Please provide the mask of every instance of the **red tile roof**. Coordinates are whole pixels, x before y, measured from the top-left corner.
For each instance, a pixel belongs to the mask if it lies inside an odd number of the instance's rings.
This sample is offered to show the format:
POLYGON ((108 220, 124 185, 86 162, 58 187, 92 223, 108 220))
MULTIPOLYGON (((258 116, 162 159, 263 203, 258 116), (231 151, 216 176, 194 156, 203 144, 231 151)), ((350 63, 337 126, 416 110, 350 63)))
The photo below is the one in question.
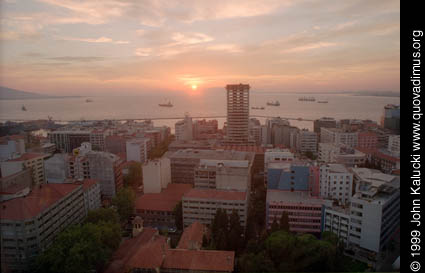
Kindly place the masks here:
POLYGON ((99 183, 99 181, 94 179, 84 179, 82 182, 84 192, 85 191, 86 191, 98 183, 99 183))
POLYGON ((232 272, 234 269, 234 261, 235 255, 234 251, 223 251, 201 250, 170 249, 166 251, 166 255, 162 267, 166 269, 177 269, 198 271, 219 271, 232 272))
POLYGON ((34 159, 40 157, 44 157, 45 155, 46 154, 36 153, 26 153, 22 154, 19 158, 16 158, 8 160, 9 161, 25 161, 34 159))
POLYGON ((136 199, 135 206, 136 210, 144 210, 167 211, 172 211, 177 204, 182 199, 183 195, 192 189, 192 185, 188 184, 169 184, 167 188, 160 193, 151 193, 145 194, 136 199))
POLYGON ((199 222, 195 222, 185 229, 181 237, 177 247, 179 249, 188 249, 190 248, 192 243, 196 243, 198 246, 202 246, 202 241, 205 229, 206 229, 205 225, 199 222))
POLYGON ((163 236, 154 235, 153 239, 148 242, 144 245, 139 246, 138 250, 136 252, 129 261, 128 265, 131 268, 144 268, 151 269, 160 268, 163 262, 164 256, 168 249, 167 238, 163 236))
POLYGON ((227 200, 246 200, 246 192, 231 191, 227 191, 210 189, 192 189, 183 196, 186 198, 191 198, 206 199, 227 200))
MULTIPOLYGON (((158 231, 154 228, 144 227, 143 232, 137 236, 133 238, 127 240, 122 243, 116 252, 112 256, 111 262, 105 272, 106 273, 117 273, 126 272, 131 268, 130 264, 130 260, 137 254, 140 248, 146 248, 147 243, 153 240, 155 235, 158 231)), ((139 257, 139 259, 143 259, 143 257, 139 257)))
POLYGON ((19 221, 35 217, 41 213, 46 209, 51 206, 58 201, 62 199, 77 188, 80 185, 70 184, 43 184, 41 188, 35 187, 30 194, 25 197, 22 197, 3 202, 2 205, 0 216, 0 219, 3 219, 19 221))

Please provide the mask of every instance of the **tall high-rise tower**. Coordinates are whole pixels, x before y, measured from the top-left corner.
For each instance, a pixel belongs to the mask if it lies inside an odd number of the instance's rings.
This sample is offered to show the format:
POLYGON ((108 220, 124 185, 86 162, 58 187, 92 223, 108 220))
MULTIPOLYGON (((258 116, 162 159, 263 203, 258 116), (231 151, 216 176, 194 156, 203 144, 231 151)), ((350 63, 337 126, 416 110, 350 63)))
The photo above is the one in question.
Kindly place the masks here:
POLYGON ((234 84, 226 86, 227 94, 227 141, 229 144, 240 145, 245 145, 249 144, 249 92, 250 86, 247 84, 234 84))

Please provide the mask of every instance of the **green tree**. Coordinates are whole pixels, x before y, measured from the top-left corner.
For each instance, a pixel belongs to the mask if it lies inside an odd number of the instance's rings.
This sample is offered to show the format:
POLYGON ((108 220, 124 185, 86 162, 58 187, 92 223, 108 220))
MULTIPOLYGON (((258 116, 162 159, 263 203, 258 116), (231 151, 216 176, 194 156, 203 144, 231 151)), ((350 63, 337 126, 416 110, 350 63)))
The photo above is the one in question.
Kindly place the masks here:
POLYGON ((175 207, 173 210, 174 215, 175 219, 175 224, 178 230, 183 230, 183 214, 182 205, 182 201, 180 201, 175 207))
POLYGON ((287 212, 285 211, 283 211, 283 212, 280 219, 279 224, 279 229, 282 230, 289 232, 290 230, 289 221, 289 217, 287 212))
POLYGON ((238 251, 242 246, 243 227, 240 224, 240 218, 238 213, 237 210, 233 210, 230 216, 229 221, 228 241, 228 245, 227 249, 230 250, 238 251))
POLYGON ((279 228, 280 228, 278 223, 277 221, 277 217, 275 216, 274 218, 270 229, 270 233, 273 233, 279 230, 279 228))
POLYGON ((264 251, 257 254, 251 253, 247 253, 242 255, 238 260, 238 268, 240 272, 276 272, 276 270, 273 263, 264 251))
POLYGON ((131 215, 133 214, 134 210, 135 194, 134 192, 131 188, 127 187, 119 190, 115 197, 112 199, 112 203, 116 208, 121 222, 126 222, 131 215))
POLYGON ((119 217, 117 213, 117 212, 110 208, 100 208, 98 209, 89 211, 87 216, 85 220, 86 223, 89 223, 96 224, 100 222, 119 223, 119 217))
POLYGON ((227 241, 228 239, 228 230, 229 222, 228 217, 226 211, 220 208, 217 211, 212 223, 212 230, 211 228, 212 234, 211 233, 212 239, 212 243, 214 247, 218 250, 226 250, 228 247, 227 241))
POLYGON ((143 180, 142 165, 140 162, 132 162, 129 167, 129 173, 124 176, 124 184, 126 187, 130 187, 134 190, 137 191, 138 187, 142 185, 143 184, 143 180))

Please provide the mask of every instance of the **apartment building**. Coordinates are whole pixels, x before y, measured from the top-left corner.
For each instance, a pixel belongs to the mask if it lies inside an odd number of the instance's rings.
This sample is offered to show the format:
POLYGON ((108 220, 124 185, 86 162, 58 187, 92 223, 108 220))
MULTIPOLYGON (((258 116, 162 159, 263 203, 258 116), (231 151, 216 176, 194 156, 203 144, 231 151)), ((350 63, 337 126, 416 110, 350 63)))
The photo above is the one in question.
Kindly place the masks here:
POLYGON ((325 164, 320 166, 320 197, 338 201, 341 205, 349 202, 353 192, 353 176, 348 169, 344 165, 340 164, 325 164))
POLYGON ((2 168, 2 174, 8 175, 4 170, 9 168, 14 169, 13 165, 20 165, 31 170, 32 174, 32 178, 34 185, 37 185, 45 183, 44 162, 45 154, 33 153, 23 153, 20 157, 11 159, 5 162, 1 162, 2 168))
POLYGON ((357 147, 361 148, 372 149, 377 149, 378 147, 378 136, 375 132, 369 131, 358 132, 358 142, 357 147))
POLYGON ((75 162, 75 160, 70 164, 69 160, 70 156, 64 153, 62 154, 55 154, 44 162, 44 166, 46 181, 46 183, 63 183, 63 181, 69 177, 76 176, 74 167, 72 168, 73 172, 72 176, 69 175, 70 167, 71 164, 72 166, 75 162))
POLYGON ((19 197, 27 195, 32 187, 32 178, 30 169, 23 169, 23 170, 4 177, 0 177, 0 202, 19 197))
POLYGON ((400 135, 390 135, 388 139, 388 145, 387 150, 394 154, 395 155, 400 155, 400 135))
POLYGON ((322 117, 322 118, 315 120, 314 123, 313 127, 314 127, 313 131, 318 134, 322 133, 321 132, 321 128, 336 128, 337 126, 337 122, 334 118, 326 117, 322 117))
POLYGON ((176 140, 182 140, 189 141, 193 139, 193 125, 192 118, 187 115, 186 115, 184 119, 175 123, 175 134, 176 140))
POLYGON ((270 189, 290 191, 309 191, 310 179, 310 166, 303 162, 299 161, 295 161, 291 163, 285 162, 274 162, 268 163, 267 178, 267 188, 270 189))
POLYGON ((304 129, 299 131, 296 133, 296 148, 298 152, 303 153, 310 152, 314 154, 318 153, 317 152, 317 133, 306 130, 308 129, 304 129))
POLYGON ((170 160, 165 157, 161 157, 163 158, 147 161, 143 166, 143 183, 144 193, 159 193, 168 186, 171 182, 171 173, 170 160))
POLYGON ((353 178, 354 176, 355 193, 351 198, 351 202, 349 207, 330 206, 326 208, 326 213, 324 229, 331 231, 338 235, 347 242, 348 247, 360 253, 367 253, 375 255, 381 251, 388 244, 395 232, 399 229, 400 221, 400 177, 385 174, 377 170, 362 168, 352 168, 353 178), (336 219, 335 214, 341 221, 345 222, 343 226, 334 224, 336 219), (348 218, 349 229, 347 234, 346 226, 348 218))
POLYGON ((36 187, 26 196, 17 198, 3 202, 0 215, 1 231, 1 248, 2 272, 23 272, 28 269, 29 264, 33 259, 50 245, 58 234, 71 224, 79 223, 85 216, 83 185, 67 184, 44 184, 36 187))
POLYGON ((247 84, 232 84, 226 86, 227 102, 227 142, 232 143, 236 145, 247 145, 249 142, 249 94, 250 86, 247 84))
POLYGON ((193 122, 193 138, 196 140, 210 139, 212 137, 217 136, 218 128, 218 121, 216 120, 210 120, 206 121, 204 118, 203 120, 197 120, 193 122))
POLYGON ((151 149, 150 140, 151 139, 145 138, 140 138, 138 139, 132 139, 127 141, 126 144, 126 155, 127 161, 134 161, 142 163, 146 162, 148 158, 148 155, 151 149))
POLYGON ((357 147, 358 145, 358 132, 353 132, 348 130, 344 130, 339 128, 323 128, 322 126, 320 136, 320 142, 323 143, 327 143, 344 144, 350 147, 357 147))
POLYGON ((25 142, 23 138, 14 136, 6 136, 0 138, 0 161, 4 161, 20 155, 25 153, 25 142))

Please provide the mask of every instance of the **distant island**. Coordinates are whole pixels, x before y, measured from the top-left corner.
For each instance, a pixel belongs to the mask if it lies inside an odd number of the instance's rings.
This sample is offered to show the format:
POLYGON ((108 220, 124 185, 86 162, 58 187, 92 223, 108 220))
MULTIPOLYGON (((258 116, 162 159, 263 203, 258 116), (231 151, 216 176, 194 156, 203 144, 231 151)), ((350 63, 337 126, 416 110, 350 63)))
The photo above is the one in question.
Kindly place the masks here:
POLYGON ((18 90, 0 86, 0 100, 13 100, 34 99, 41 99, 62 98, 71 98, 82 97, 80 96, 56 96, 44 95, 36 93, 18 90))

